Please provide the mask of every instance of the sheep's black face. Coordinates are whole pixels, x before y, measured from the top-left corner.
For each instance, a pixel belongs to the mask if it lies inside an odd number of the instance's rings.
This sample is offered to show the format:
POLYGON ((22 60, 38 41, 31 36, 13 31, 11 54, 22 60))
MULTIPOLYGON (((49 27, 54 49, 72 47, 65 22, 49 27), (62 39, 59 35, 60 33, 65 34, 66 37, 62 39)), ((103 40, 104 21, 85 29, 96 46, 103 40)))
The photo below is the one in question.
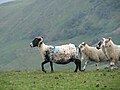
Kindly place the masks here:
POLYGON ((33 47, 38 47, 40 43, 41 44, 43 40, 41 37, 36 37, 32 42, 31 44, 30 42, 30 46, 33 47))
POLYGON ((100 49, 103 42, 102 40, 98 42, 96 46, 97 49, 100 49))

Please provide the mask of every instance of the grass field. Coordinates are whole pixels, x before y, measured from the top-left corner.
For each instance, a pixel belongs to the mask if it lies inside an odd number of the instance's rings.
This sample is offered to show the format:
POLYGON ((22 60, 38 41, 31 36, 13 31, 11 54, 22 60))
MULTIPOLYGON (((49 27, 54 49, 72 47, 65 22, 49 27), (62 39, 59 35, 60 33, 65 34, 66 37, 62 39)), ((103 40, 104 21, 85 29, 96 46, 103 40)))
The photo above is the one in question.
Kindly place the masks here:
POLYGON ((82 72, 79 72, 75 73, 71 71, 73 70, 66 70, 56 71, 53 73, 49 73, 51 72, 44 73, 40 71, 4 71, 6 72, 1 71, 0 74, 0 90, 120 90, 120 69, 114 70, 103 69, 98 71, 95 70, 82 72))

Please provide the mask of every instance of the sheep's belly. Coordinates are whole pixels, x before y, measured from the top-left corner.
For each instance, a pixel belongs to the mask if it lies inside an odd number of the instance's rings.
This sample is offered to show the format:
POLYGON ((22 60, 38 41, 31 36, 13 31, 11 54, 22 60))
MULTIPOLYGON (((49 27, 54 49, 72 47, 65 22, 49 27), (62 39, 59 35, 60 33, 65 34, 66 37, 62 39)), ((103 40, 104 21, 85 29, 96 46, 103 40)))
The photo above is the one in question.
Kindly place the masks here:
POLYGON ((59 64, 66 64, 73 61, 75 57, 72 57, 68 55, 69 56, 60 55, 58 56, 53 56, 52 62, 59 64))
POLYGON ((54 63, 59 64, 65 64, 69 63, 73 61, 73 59, 65 59, 67 60, 63 59, 59 59, 61 60, 54 60, 54 63))

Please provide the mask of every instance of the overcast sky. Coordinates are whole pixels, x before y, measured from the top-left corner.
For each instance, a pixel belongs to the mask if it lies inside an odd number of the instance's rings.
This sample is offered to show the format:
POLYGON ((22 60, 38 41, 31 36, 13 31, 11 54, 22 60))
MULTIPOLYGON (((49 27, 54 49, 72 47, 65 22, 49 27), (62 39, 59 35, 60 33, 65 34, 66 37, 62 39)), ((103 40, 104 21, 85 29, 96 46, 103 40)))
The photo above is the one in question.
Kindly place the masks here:
POLYGON ((14 0, 0 0, 0 4, 12 1, 16 1, 14 0))

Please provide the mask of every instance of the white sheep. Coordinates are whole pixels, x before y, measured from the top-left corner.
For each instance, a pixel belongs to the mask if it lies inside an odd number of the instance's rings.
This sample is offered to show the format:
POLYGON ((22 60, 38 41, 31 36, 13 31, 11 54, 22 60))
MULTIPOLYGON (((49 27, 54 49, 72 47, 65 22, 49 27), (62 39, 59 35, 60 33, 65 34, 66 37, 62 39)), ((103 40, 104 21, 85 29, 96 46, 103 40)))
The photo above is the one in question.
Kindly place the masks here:
POLYGON ((107 38, 104 38, 98 42, 96 48, 97 46, 97 49, 103 48, 102 49, 105 54, 109 59, 111 61, 110 65, 111 69, 116 68, 115 65, 119 60, 120 62, 120 45, 118 45, 114 44, 114 43, 111 38, 110 36, 107 40, 107 38))
POLYGON ((85 70, 86 66, 88 62, 88 61, 92 61, 96 62, 97 70, 100 68, 98 66, 99 62, 103 61, 108 60, 106 56, 104 54, 102 50, 103 49, 98 49, 100 50, 96 49, 96 47, 89 46, 89 45, 83 42, 81 42, 83 43, 79 45, 79 47, 82 53, 82 57, 81 60, 83 58, 83 54, 84 54, 84 58, 86 61, 84 65, 83 70, 85 70))
POLYGON ((60 64, 66 64, 72 62, 74 62, 76 66, 76 68, 74 72, 77 72, 78 69, 81 70, 81 60, 78 59, 79 48, 77 47, 75 46, 77 45, 72 44, 68 44, 59 46, 45 45, 43 41, 43 37, 39 37, 41 36, 37 37, 30 43, 31 48, 32 47, 39 47, 39 48, 41 52, 41 54, 44 60, 42 63, 42 71, 45 72, 46 72, 44 68, 44 64, 48 63, 49 62, 50 62, 51 70, 52 73, 53 71, 53 63, 60 64))

